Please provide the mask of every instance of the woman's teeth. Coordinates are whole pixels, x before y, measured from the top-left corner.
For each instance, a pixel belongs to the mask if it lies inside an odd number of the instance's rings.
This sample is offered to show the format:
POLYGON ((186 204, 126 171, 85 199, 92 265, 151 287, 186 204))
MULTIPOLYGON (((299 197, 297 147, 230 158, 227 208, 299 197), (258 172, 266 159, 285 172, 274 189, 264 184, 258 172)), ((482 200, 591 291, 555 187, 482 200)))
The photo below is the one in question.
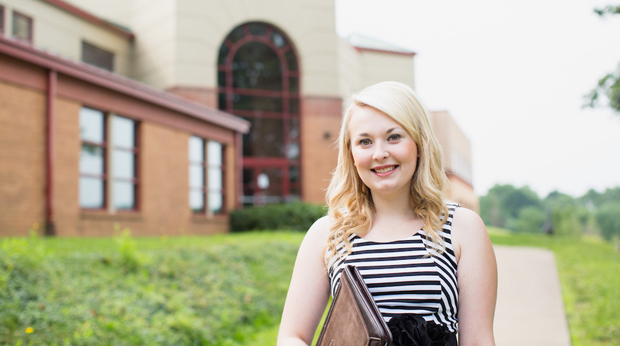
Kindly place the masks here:
POLYGON ((391 171, 397 167, 395 166, 392 166, 388 167, 380 169, 375 169, 373 170, 377 173, 385 173, 391 171))

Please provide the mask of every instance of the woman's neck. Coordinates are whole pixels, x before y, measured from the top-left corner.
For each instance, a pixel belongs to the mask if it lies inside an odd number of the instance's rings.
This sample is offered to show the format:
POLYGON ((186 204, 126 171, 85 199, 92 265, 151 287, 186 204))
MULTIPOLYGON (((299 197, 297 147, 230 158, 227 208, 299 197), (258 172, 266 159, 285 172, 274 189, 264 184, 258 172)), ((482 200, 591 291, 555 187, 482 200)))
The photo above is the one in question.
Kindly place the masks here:
POLYGON ((414 210, 410 203, 410 198, 408 193, 402 193, 395 195, 383 195, 373 194, 372 196, 375 209, 375 219, 386 217, 387 218, 410 218, 414 216, 414 210))

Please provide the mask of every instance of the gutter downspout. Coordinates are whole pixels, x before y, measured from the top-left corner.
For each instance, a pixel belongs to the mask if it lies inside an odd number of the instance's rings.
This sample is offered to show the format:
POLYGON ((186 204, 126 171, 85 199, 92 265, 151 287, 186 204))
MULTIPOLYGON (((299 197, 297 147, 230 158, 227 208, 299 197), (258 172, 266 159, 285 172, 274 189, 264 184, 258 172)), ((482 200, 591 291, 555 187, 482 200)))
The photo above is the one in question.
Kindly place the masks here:
POLYGON ((55 101, 57 90, 57 72, 54 70, 48 70, 47 88, 46 109, 46 148, 45 159, 46 171, 46 186, 45 193, 46 205, 45 236, 52 236, 56 235, 56 232, 54 220, 54 198, 53 189, 54 167, 54 145, 55 141, 54 135, 55 101))
POLYGON ((242 176, 243 168, 243 151, 242 142, 243 136, 241 132, 237 132, 235 136, 235 153, 236 151, 235 168, 236 174, 235 181, 236 209, 241 209, 243 206, 243 200, 242 202, 243 194, 243 180, 242 176))

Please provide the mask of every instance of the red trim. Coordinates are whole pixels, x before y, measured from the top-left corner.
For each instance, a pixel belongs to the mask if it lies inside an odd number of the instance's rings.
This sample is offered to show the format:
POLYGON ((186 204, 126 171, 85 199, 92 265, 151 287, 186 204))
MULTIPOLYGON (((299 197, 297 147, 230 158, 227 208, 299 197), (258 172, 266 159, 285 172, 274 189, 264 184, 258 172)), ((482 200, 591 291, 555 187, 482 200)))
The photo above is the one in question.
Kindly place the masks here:
POLYGON ((57 7, 86 21, 90 22, 101 27, 109 30, 117 34, 122 36, 127 39, 132 40, 135 38, 134 34, 130 31, 119 27, 89 13, 64 1, 58 0, 41 0, 49 4, 57 7))
POLYGON ((235 205, 237 209, 242 208, 243 188, 243 179, 242 175, 243 171, 243 152, 242 133, 236 133, 235 140, 235 177, 236 183, 235 189, 236 199, 235 205))
POLYGON ((277 167, 284 166, 295 166, 299 164, 299 160, 291 160, 287 158, 279 158, 267 157, 269 158, 261 157, 243 157, 243 163, 244 167, 265 167, 270 166, 268 167, 279 166, 277 167))
MULTIPOLYGON (((226 185, 227 180, 226 179, 226 145, 220 142, 221 146, 221 158, 222 160, 219 168, 221 172, 222 178, 220 194, 222 195, 222 207, 220 211, 212 214, 226 214, 228 211, 226 193, 227 192, 226 185)), ((218 166, 216 165, 209 166, 207 163, 207 171, 209 167, 215 168, 218 166)))
POLYGON ((55 139, 54 132, 55 122, 55 103, 57 87, 57 76, 56 71, 50 70, 48 73, 47 96, 46 103, 46 195, 46 216, 45 235, 55 235, 54 214, 54 192, 53 185, 55 160, 54 159, 54 153, 55 149, 54 145, 55 139))
POLYGON ((140 211, 142 205, 141 190, 141 179, 140 160, 142 156, 140 153, 141 149, 141 122, 134 120, 134 152, 134 174, 135 182, 134 186, 135 190, 134 192, 135 196, 135 210, 140 211))
POLYGON ((261 118, 280 119, 284 120, 285 119, 295 119, 299 117, 299 114, 295 113, 292 114, 288 112, 261 111, 241 110, 232 110, 231 113, 235 115, 250 118, 261 118))
MULTIPOLYGON (((218 87, 218 93, 226 93, 230 91, 236 95, 245 95, 265 97, 279 98, 283 97, 283 90, 276 90, 254 89, 250 89, 226 87, 218 87)), ((293 98, 299 98, 300 94, 297 92, 288 92, 288 97, 293 98)))
MULTIPOLYGON (((266 27, 265 33, 261 35, 252 34, 249 30, 248 22, 234 28, 222 44, 229 48, 227 55, 223 59, 223 65, 218 58, 218 71, 224 72, 226 81, 224 87, 218 87, 218 93, 226 96, 225 111, 250 118, 257 117, 283 119, 282 131, 285 153, 292 143, 297 143, 301 148, 301 141, 289 138, 289 119, 300 119, 301 107, 301 99, 299 74, 300 67, 298 55, 292 44, 291 40, 282 31, 267 23, 258 23, 266 27), (248 89, 233 88, 232 62, 238 50, 246 44, 251 42, 259 42, 269 47, 276 55, 280 63, 282 75, 282 88, 278 90, 248 89), (282 99, 282 112, 233 110, 233 95, 249 95, 263 97, 273 97, 282 99), (284 40, 284 44, 281 48, 273 42, 271 37, 274 32, 281 36, 284 40), (244 36, 232 43, 229 36, 241 27, 244 36), (292 54, 297 69, 291 71, 288 65, 287 54, 292 54), (290 77, 297 78, 297 92, 290 92, 290 77), (290 113, 291 99, 297 100, 299 108, 296 113, 290 113)), ((254 180, 262 168, 274 167, 282 170, 281 197, 285 198, 290 195, 289 168, 293 166, 300 166, 299 160, 292 160, 285 158, 242 157, 243 168, 253 168, 254 180)), ((237 178, 240 187, 245 187, 241 178, 237 178)), ((240 200, 243 196, 243 191, 241 191, 240 200)))
POLYGON ((355 49, 359 52, 363 51, 367 51, 381 53, 397 55, 402 55, 414 57, 417 54, 414 52, 401 52, 388 50, 374 49, 364 47, 360 47, 354 46, 355 49))
POLYGON ((89 65, 84 63, 80 64, 40 51, 28 45, 0 36, 0 52, 17 59, 48 69, 55 70, 59 73, 65 75, 126 95, 133 97, 146 102, 188 115, 195 118, 232 130, 244 133, 249 131, 250 123, 245 120, 224 112, 192 103, 170 93, 152 88, 138 82, 119 76, 115 74, 89 65))
MULTIPOLYGON (((297 182, 299 190, 299 194, 302 201, 304 200, 304 190, 303 185, 304 186, 302 178, 303 174, 302 175, 304 163, 304 147, 306 146, 302 145, 303 141, 303 131, 301 130, 305 128, 305 117, 299 116, 298 132, 299 132, 297 140, 299 144, 299 153, 298 158, 299 156, 298 175, 298 182, 297 182)), ((305 102, 305 98, 300 98, 298 107, 299 107, 298 111, 301 116, 303 107, 305 102)), ((301 87, 299 83, 299 89, 301 92, 301 87)))

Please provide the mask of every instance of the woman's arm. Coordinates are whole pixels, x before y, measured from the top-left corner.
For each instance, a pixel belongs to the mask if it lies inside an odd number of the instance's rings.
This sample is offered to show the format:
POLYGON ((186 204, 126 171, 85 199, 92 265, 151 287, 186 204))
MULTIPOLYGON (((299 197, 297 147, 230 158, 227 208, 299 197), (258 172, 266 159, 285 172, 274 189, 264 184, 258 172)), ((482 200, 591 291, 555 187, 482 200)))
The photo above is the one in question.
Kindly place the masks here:
POLYGON ((315 332, 326 307, 330 293, 330 285, 323 259, 323 249, 326 244, 329 227, 328 217, 323 217, 314 223, 303 240, 298 253, 285 304, 277 342, 277 346, 311 345, 315 332))
POLYGON ((460 346, 477 345, 495 345, 493 333, 493 322, 497 292, 497 267, 494 252, 484 223, 476 213, 464 208, 457 208, 453 221, 452 236, 458 260, 457 278, 459 295, 458 300, 459 342, 460 346))

